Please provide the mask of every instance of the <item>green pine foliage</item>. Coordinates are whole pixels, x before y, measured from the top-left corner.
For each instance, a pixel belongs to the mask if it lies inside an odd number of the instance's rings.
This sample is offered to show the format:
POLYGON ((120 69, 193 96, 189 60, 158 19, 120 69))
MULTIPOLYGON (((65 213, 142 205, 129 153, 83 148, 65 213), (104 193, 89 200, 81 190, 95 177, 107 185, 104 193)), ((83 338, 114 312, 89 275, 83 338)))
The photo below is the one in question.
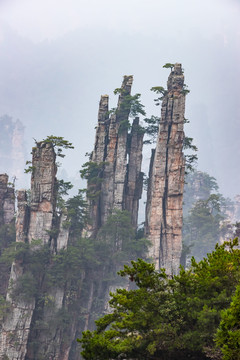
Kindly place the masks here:
POLYGON ((96 321, 96 330, 83 332, 81 342, 83 350, 82 354, 83 358, 88 360, 123 359, 164 359, 173 360, 182 359, 197 359, 202 360, 216 357, 220 350, 215 346, 214 337, 220 324, 222 311, 230 305, 231 299, 239 280, 240 251, 237 247, 238 243, 236 238, 234 241, 225 243, 221 246, 216 246, 216 250, 198 263, 193 258, 191 268, 187 271, 182 268, 179 275, 168 279, 163 269, 159 272, 154 270, 154 266, 140 259, 136 262, 132 261, 131 266, 124 266, 124 270, 118 272, 121 276, 129 279, 137 288, 129 290, 125 289, 119 289, 111 295, 110 305, 113 311, 96 321))
POLYGON ((42 142, 53 144, 51 145, 53 146, 57 156, 62 157, 62 159, 66 155, 62 153, 63 149, 74 149, 74 147, 71 142, 70 142, 62 137, 58 136, 50 135, 51 136, 47 136, 44 140, 43 138, 42 142))
POLYGON ((218 330, 215 339, 217 345, 221 348, 223 355, 223 360, 240 360, 240 282, 236 288, 236 291, 233 297, 229 308, 223 311, 221 315, 222 319, 218 330))

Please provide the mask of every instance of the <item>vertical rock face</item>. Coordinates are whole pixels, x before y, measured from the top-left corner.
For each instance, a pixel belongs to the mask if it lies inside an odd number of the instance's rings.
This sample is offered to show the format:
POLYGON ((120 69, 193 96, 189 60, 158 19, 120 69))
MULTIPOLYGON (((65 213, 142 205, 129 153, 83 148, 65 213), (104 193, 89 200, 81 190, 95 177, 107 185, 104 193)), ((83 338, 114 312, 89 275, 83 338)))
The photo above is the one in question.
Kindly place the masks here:
POLYGON ((12 221, 14 217, 15 209, 15 201, 14 188, 9 186, 8 185, 8 175, 6 174, 0 174, 0 225, 6 224, 10 224, 12 221))
MULTIPOLYGON (((109 122, 108 112, 109 110, 108 104, 109 100, 108 95, 103 95, 100 100, 99 107, 98 120, 98 124, 96 132, 95 143, 94 149, 91 157, 91 161, 99 165, 102 164, 101 168, 99 171, 99 176, 102 180, 104 163, 106 157, 108 140, 109 122)), ((100 228, 101 224, 101 197, 99 196, 95 199, 89 199, 90 205, 90 219, 92 219, 91 230, 95 233, 100 228)), ((102 185, 100 179, 100 183, 94 185, 94 191, 98 193, 101 189, 102 185)), ((88 182, 88 190, 91 191, 90 187, 92 186, 88 182)))
POLYGON ((25 190, 19 190, 17 194, 18 212, 16 220, 16 242, 27 242, 27 234, 29 222, 29 208, 27 204, 27 194, 25 190))
POLYGON ((32 165, 33 169, 31 181, 31 194, 30 217, 28 236, 29 243, 34 239, 42 239, 45 244, 49 241, 49 232, 52 228, 53 214, 55 207, 55 192, 56 186, 55 181, 56 171, 57 171, 55 162, 56 156, 53 147, 50 143, 39 142, 32 152, 32 165))
POLYGON ((152 155, 151 165, 149 173, 149 184, 146 215, 146 234, 152 245, 149 254, 152 258, 157 269, 162 268, 166 269, 167 274, 176 274, 179 268, 182 245, 182 209, 184 178, 184 156, 182 150, 183 146, 184 134, 183 128, 184 124, 185 101, 184 86, 184 77, 180 64, 175 64, 174 68, 169 77, 167 85, 168 87, 167 92, 162 101, 162 106, 160 126, 156 149, 152 155))
POLYGON ((140 131, 139 122, 139 118, 135 118, 133 122, 130 136, 129 141, 129 159, 127 167, 127 172, 125 192, 125 204, 124 208, 129 211, 131 215, 132 223, 135 228, 137 227, 139 201, 142 195, 143 175, 141 171, 142 156, 143 138, 144 134, 143 131, 140 131))
MULTIPOLYGON (((33 154, 32 163, 33 171, 31 181, 31 201, 30 208, 27 204, 27 197, 25 191, 18 191, 18 213, 16 223, 16 242, 26 242, 30 243, 35 239, 41 239, 44 245, 51 240, 50 232, 52 229, 56 198, 55 193, 55 180, 56 170, 55 160, 56 156, 52 145, 44 142, 39 142, 31 153, 33 154)), ((10 286, 7 295, 7 300, 11 305, 11 312, 5 319, 0 332, 0 357, 8 356, 10 360, 24 360, 27 350, 27 345, 33 313, 35 306, 35 298, 29 298, 27 302, 21 299, 12 299, 11 294, 11 288, 14 288, 18 280, 24 273, 24 265, 16 261, 12 265, 10 279, 10 286)), ((7 181, 5 176, 3 181, 7 181)))
POLYGON ((100 227, 106 222, 108 216, 112 209, 116 208, 122 210, 123 206, 124 186, 126 174, 127 156, 127 137, 128 135, 127 126, 124 126, 128 120, 130 108, 126 105, 125 101, 126 97, 130 95, 133 78, 132 76, 125 76, 122 85, 118 101, 117 109, 114 114, 110 117, 107 135, 105 139, 106 147, 104 161, 105 163, 102 178, 102 183, 100 197, 100 212, 101 216, 100 227))
MULTIPOLYGON (((0 174, 0 256, 7 247, 8 247, 13 240, 14 232, 14 226, 15 204, 15 198, 14 189, 12 186, 8 186, 8 174, 0 174)), ((5 264, 6 263, 0 261, 0 296, 6 296, 9 280, 10 274, 10 270, 9 265, 5 264)))
MULTIPOLYGON (((90 200, 90 212, 92 220, 92 227, 91 231, 94 235, 106 221, 112 209, 128 210, 132 216, 132 222, 135 227, 137 226, 137 218, 138 202, 141 197, 142 189, 142 180, 141 165, 142 157, 143 135, 139 129, 139 119, 134 120, 130 134, 128 134, 128 130, 130 107, 129 97, 133 80, 133 76, 124 76, 122 86, 119 90, 119 94, 118 104, 115 113, 109 118, 108 113, 108 95, 102 96, 100 102, 98 120, 94 150, 91 157, 91 161, 99 165, 98 173, 99 181, 94 190, 98 194, 97 198, 90 200)), ((91 191, 91 185, 88 181, 88 190, 91 191)))

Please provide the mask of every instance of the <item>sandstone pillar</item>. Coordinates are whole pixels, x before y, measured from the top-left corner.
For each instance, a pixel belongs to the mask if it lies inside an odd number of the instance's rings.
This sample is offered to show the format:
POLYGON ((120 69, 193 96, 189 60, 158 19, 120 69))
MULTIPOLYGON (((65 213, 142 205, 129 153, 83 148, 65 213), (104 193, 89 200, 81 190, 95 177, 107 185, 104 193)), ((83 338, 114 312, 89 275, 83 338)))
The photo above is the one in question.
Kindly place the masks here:
POLYGON ((14 187, 8 186, 8 175, 6 174, 0 174, 0 225, 6 224, 10 224, 12 221, 14 217, 15 209, 15 202, 14 187))
MULTIPOLYGON (((42 240, 43 244, 48 243, 51 238, 49 231, 52 230, 52 225, 56 199, 55 188, 55 176, 57 171, 55 161, 56 156, 52 144, 43 142, 38 142, 32 151, 32 165, 31 190, 31 203, 29 208, 27 202, 26 191, 18 191, 18 213, 16 223, 16 242, 26 242, 30 243, 34 240, 42 240)), ((8 356, 10 360, 24 360, 27 350, 27 345, 33 313, 35 306, 35 297, 30 298, 26 301, 21 298, 12 299, 11 295, 11 291, 16 285, 19 279, 24 273, 24 266, 21 262, 15 261, 12 265, 8 292, 6 299, 11 305, 11 312, 7 315, 3 324, 0 330, 0 357, 8 356)))
POLYGON ((119 92, 119 97, 117 107, 114 113, 109 118, 108 103, 108 95, 102 96, 100 101, 98 119, 94 149, 90 161, 99 165, 98 183, 93 186, 89 180, 88 185, 88 190, 90 194, 92 189, 98 195, 93 199, 89 196, 91 224, 90 234, 96 234, 100 228, 106 221, 110 213, 113 209, 128 210, 131 215, 133 226, 137 226, 138 203, 142 192, 142 179, 141 166, 142 156, 143 134, 139 129, 139 119, 134 119, 129 135, 129 115, 131 107, 130 97, 133 78, 132 76, 124 76, 123 82, 119 92))
POLYGON ((183 128, 184 124, 185 100, 184 87, 184 76, 180 64, 175 64, 174 68, 169 77, 167 85, 168 87, 167 92, 163 99, 162 104, 160 127, 156 148, 151 161, 151 166, 149 174, 149 185, 147 202, 146 221, 146 234, 152 245, 149 254, 152 258, 157 269, 162 268, 166 269, 167 274, 175 274, 178 272, 182 247, 182 210, 185 164, 183 152, 183 148, 184 132, 183 128))

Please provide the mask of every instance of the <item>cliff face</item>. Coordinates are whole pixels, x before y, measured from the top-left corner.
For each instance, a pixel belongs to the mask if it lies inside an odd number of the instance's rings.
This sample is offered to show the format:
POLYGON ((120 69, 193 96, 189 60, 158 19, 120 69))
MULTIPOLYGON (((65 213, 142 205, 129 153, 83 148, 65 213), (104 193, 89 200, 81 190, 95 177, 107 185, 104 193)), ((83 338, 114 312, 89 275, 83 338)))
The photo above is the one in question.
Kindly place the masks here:
POLYGON ((55 162, 56 156, 52 145, 48 143, 38 143, 37 147, 33 148, 32 155, 32 163, 33 171, 31 181, 31 194, 30 217, 28 233, 28 239, 31 244, 32 240, 42 239, 43 243, 47 243, 50 239, 49 232, 52 228, 53 217, 55 208, 55 201, 56 183, 55 176, 57 171, 55 162))
MULTIPOLYGON (((142 192, 143 174, 141 170, 143 139, 143 131, 136 116, 131 125, 129 118, 133 97, 131 96, 132 76, 125 76, 119 92, 118 106, 110 116, 107 94, 101 97, 98 116, 98 123, 94 148, 89 162, 87 191, 91 223, 87 229, 89 237, 84 238, 81 233, 82 227, 70 227, 76 225, 81 205, 71 208, 76 217, 72 223, 67 209, 56 210, 58 184, 56 178, 56 156, 53 145, 47 142, 40 142, 32 149, 31 197, 23 190, 17 191, 18 209, 16 221, 16 247, 20 252, 12 264, 9 284, 6 297, 10 310, 5 316, 0 329, 0 358, 7 357, 12 360, 34 360, 38 359, 65 360, 80 360, 80 352, 75 339, 81 336, 81 331, 92 327, 96 318, 110 309, 106 307, 109 290, 115 291, 116 282, 112 275, 123 259, 129 260, 137 252, 129 245, 135 236, 132 228, 137 229, 138 205, 142 192), (109 233, 100 233, 108 223, 109 216, 113 210, 119 210, 116 229, 110 226, 109 233), (125 238, 125 254, 122 250, 123 242, 121 236, 125 238), (127 230, 128 234, 121 235, 121 230, 127 230), (126 213, 121 210, 127 210, 130 215, 131 221, 126 213)), ((177 272, 181 253, 182 199, 184 176, 184 159, 182 155, 184 110, 183 77, 180 64, 176 64, 168 79, 168 91, 163 100, 160 130, 156 149, 152 153, 149 177, 146 230, 148 237, 152 244, 150 252, 157 267, 165 267, 168 273, 177 272)), ((14 190, 7 186, 7 175, 0 175, 0 225, 11 222, 14 215, 14 190)))
POLYGON ((15 199, 14 188, 10 186, 8 186, 8 175, 6 174, 0 174, 0 226, 4 224, 10 224, 12 221, 14 217, 15 209, 15 199))
MULTIPOLYGON (((94 191, 98 194, 97 198, 90 201, 90 209, 92 221, 91 233, 96 234, 101 227, 106 221, 109 215, 113 209, 128 210, 132 217, 132 223, 135 228, 137 224, 138 203, 142 192, 142 176, 141 170, 143 137, 143 133, 139 129, 139 119, 135 118, 131 127, 131 132, 128 134, 129 123, 128 119, 131 105, 129 101, 133 79, 133 76, 125 76, 120 91, 117 108, 114 113, 109 118, 108 107, 108 95, 102 96, 100 101, 98 121, 94 150, 90 160, 94 163, 98 164, 99 168, 98 176, 100 181, 95 185, 94 191)), ((93 187, 90 181, 88 183, 88 190, 90 193, 93 187)))
POLYGON ((125 184, 124 195, 124 208, 130 213, 133 225, 136 229, 138 218, 139 201, 142 195, 143 179, 143 174, 141 171, 142 157, 143 137, 143 133, 139 129, 139 118, 135 118, 132 125, 131 133, 129 137, 129 146, 128 150, 129 158, 127 166, 126 180, 125 184))
POLYGON ((184 156, 182 150, 183 146, 184 134, 183 126, 184 124, 185 100, 184 87, 184 77, 180 64, 175 64, 174 69, 169 76, 167 86, 167 92, 163 98, 162 105, 160 125, 156 148, 152 155, 150 171, 149 172, 149 186, 147 199, 146 218, 146 234, 152 245, 150 249, 149 254, 158 269, 162 267, 166 269, 167 274, 177 274, 180 263, 180 259, 182 247, 182 209, 184 178, 184 156))
MULTIPOLYGON (((32 162, 33 170, 31 182, 31 203, 29 207, 27 204, 27 196, 25 191, 19 191, 18 196, 18 213, 16 223, 16 242, 19 242, 31 244, 32 241, 42 239, 42 244, 51 243, 51 237, 49 233, 52 227, 55 204, 55 199, 54 195, 55 189, 55 176, 56 172, 55 157, 55 153, 52 145, 44 143, 37 143, 36 148, 33 148, 33 157, 32 162)), ((12 297, 12 293, 16 287, 19 280, 25 273, 25 267, 22 262, 16 260, 12 265, 9 284, 9 289, 7 295, 7 300, 11 306, 11 312, 6 316, 1 329, 1 336, 0 357, 7 356, 13 360, 21 360, 25 359, 27 348, 27 344, 33 313, 35 306, 35 300, 34 296, 25 299, 12 297)))
MULTIPOLYGON (((0 174, 0 254, 5 250, 14 239, 14 226, 15 204, 15 198, 14 187, 8 185, 8 174, 0 174)), ((6 297, 6 295, 10 273, 10 268, 4 264, 0 260, 0 296, 6 297)))

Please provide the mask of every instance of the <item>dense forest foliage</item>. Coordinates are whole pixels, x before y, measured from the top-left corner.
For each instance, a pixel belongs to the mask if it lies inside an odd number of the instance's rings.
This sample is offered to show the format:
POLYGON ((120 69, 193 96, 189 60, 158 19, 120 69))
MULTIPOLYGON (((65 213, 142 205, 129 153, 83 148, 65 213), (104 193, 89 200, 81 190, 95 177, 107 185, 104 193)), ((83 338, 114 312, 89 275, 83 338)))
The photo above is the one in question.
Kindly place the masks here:
POLYGON ((119 289, 111 295, 110 305, 113 311, 96 321, 96 331, 84 331, 81 341, 83 348, 82 355, 86 360, 125 359, 157 359, 161 360, 194 359, 216 359, 235 360, 240 359, 240 324, 239 299, 240 253, 237 238, 232 241, 216 246, 215 250, 200 262, 196 262, 193 257, 189 271, 181 268, 179 275, 169 278, 162 269, 160 272, 154 270, 154 266, 140 259, 129 266, 125 265, 123 270, 119 272, 119 276, 128 278, 136 287, 130 290, 124 289, 119 289))

